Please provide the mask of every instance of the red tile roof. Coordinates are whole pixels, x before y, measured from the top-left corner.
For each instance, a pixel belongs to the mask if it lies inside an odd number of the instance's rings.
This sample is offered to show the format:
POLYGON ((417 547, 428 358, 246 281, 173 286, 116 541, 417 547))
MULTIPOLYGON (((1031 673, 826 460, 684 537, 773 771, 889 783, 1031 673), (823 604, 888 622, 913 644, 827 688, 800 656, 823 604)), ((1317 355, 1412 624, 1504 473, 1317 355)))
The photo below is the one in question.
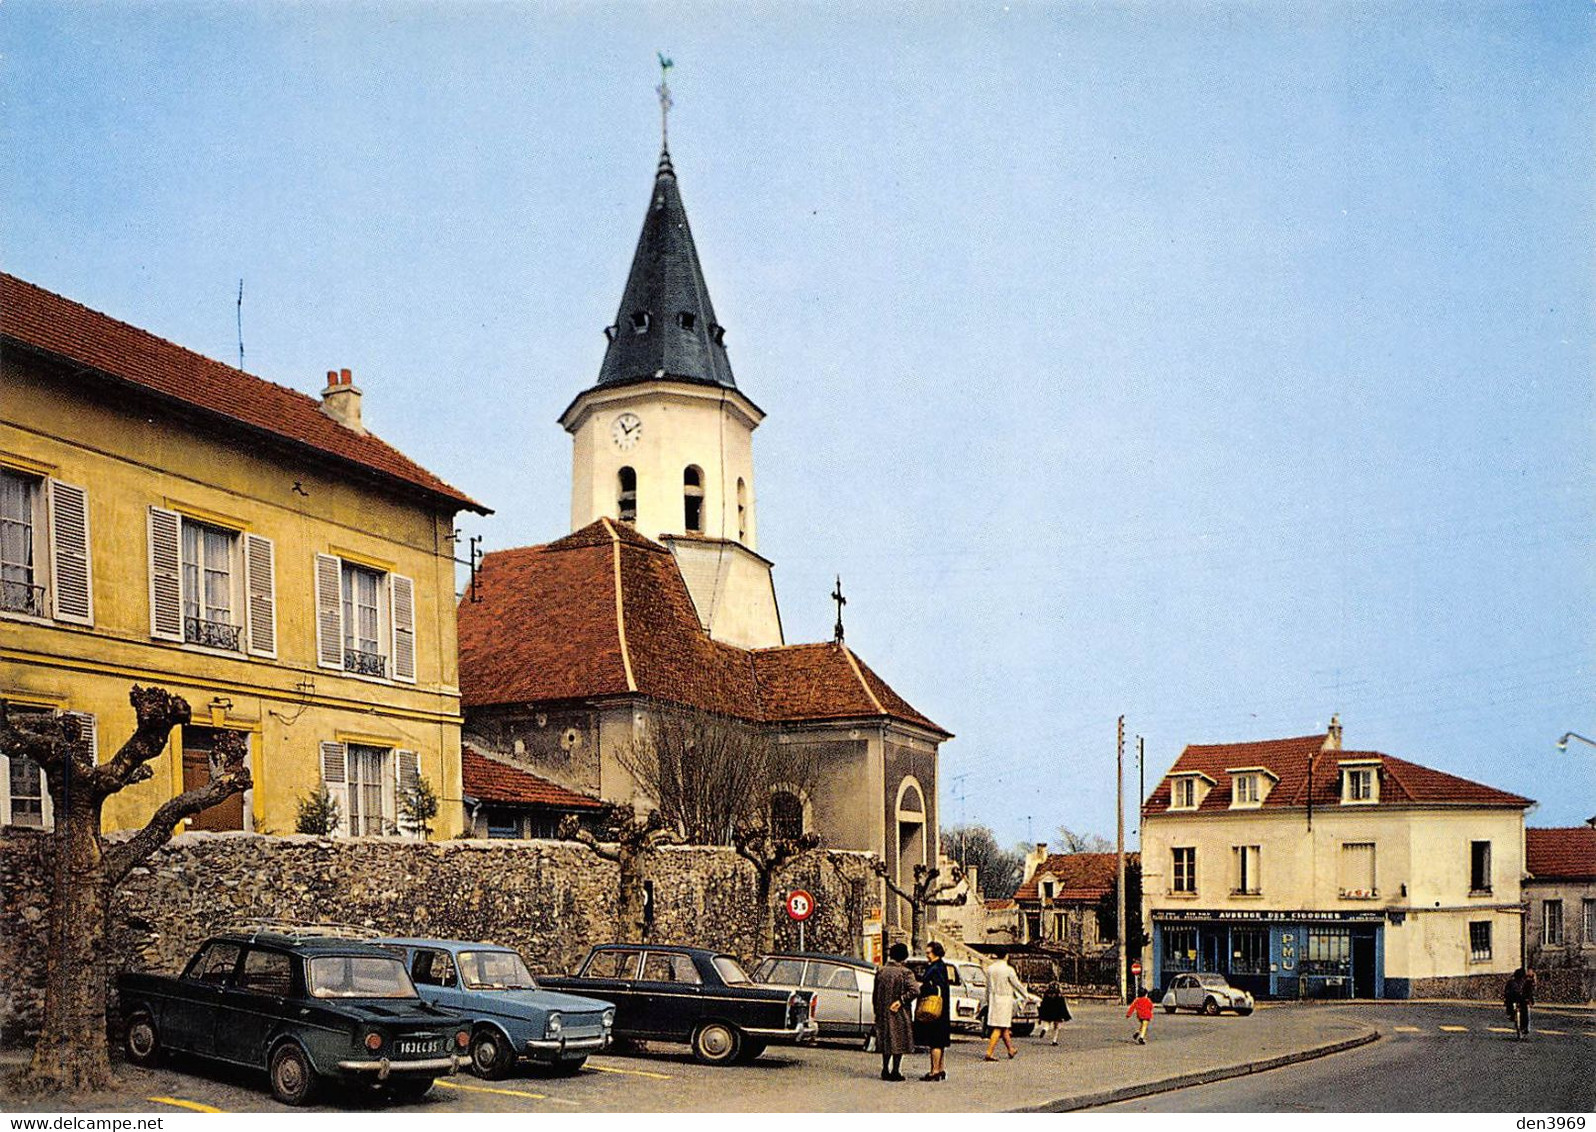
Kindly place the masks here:
POLYGON ((1215 783, 1195 812, 1211 813, 1229 811, 1231 803, 1231 769, 1265 768, 1278 778, 1264 800, 1261 809, 1305 808, 1309 798, 1309 770, 1312 765, 1312 801, 1315 807, 1340 806, 1339 761, 1373 760, 1379 763, 1381 779, 1378 805, 1423 805, 1528 807, 1532 800, 1378 752, 1326 748, 1327 734, 1291 738, 1231 744, 1188 745, 1145 803, 1143 815, 1160 815, 1169 811, 1172 778, 1188 772, 1202 773, 1215 783))
POLYGON ((321 412, 319 400, 202 356, 8 274, 0 273, 0 332, 8 343, 32 348, 163 399, 225 419, 234 424, 416 488, 461 509, 492 513, 373 435, 354 432, 321 412))
POLYGON ((480 801, 536 805, 566 809, 599 809, 603 804, 597 799, 576 793, 547 780, 482 754, 467 744, 462 749, 462 787, 465 794, 480 801))
POLYGON ((997 912, 1011 910, 1016 907, 1016 902, 1011 898, 989 898, 984 901, 984 905, 987 911, 992 912, 997 912))
POLYGON ((1564 879, 1596 879, 1596 828, 1582 826, 1567 828, 1526 828, 1527 871, 1537 879, 1557 878, 1564 879))
MULTIPOLYGON (((1054 902, 1094 903, 1117 888, 1117 855, 1113 853, 1089 853, 1052 854, 1038 866, 1032 877, 1021 884, 1013 896, 1016 901, 1039 901, 1039 881, 1045 876, 1052 876, 1058 883, 1055 889, 1054 902)), ((1139 865, 1139 853, 1126 853, 1127 868, 1139 865)))
POLYGON ((950 734, 910 706, 846 647, 822 644, 747 650, 712 640, 703 629, 672 553, 625 524, 602 519, 554 543, 486 554, 477 574, 479 602, 462 601, 458 613, 462 701, 466 707, 590 698, 631 693, 743 719, 767 722, 885 718, 903 720, 945 736, 950 734))

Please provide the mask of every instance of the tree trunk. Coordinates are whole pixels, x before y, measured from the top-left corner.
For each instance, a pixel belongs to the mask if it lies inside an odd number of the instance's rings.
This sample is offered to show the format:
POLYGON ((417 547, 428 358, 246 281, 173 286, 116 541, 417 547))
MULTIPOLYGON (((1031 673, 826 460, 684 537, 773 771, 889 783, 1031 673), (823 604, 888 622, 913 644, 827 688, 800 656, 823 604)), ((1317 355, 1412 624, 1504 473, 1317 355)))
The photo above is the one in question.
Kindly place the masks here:
POLYGON ((107 1050, 107 989, 108 967, 106 949, 110 890, 99 839, 101 803, 86 789, 57 802, 56 828, 47 850, 52 854, 54 888, 50 912, 44 1020, 31 1065, 22 1084, 52 1091, 77 1092, 105 1088, 115 1083, 107 1050))
POLYGON ((918 901, 910 901, 911 921, 911 945, 912 953, 917 956, 924 953, 926 944, 925 925, 925 915, 923 906, 918 901))
POLYGON ((767 955, 775 950, 774 936, 775 920, 775 909, 771 900, 772 880, 772 870, 762 869, 756 866, 757 897, 760 910, 760 917, 758 931, 757 951, 759 955, 767 955))

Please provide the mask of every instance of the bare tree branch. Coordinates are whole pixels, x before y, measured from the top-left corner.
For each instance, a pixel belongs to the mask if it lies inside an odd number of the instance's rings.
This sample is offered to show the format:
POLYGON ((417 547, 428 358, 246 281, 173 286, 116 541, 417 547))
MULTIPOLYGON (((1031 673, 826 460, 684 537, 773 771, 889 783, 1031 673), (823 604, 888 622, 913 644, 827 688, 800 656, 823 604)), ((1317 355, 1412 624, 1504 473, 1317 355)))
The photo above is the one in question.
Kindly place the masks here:
POLYGON ((143 688, 135 685, 130 692, 130 701, 135 710, 137 721, 136 729, 122 746, 115 757, 100 768, 104 779, 102 796, 107 796, 135 782, 147 779, 151 773, 146 764, 164 752, 172 727, 187 725, 191 718, 191 708, 185 699, 158 687, 143 688))
MULTIPOLYGON (((210 782, 185 792, 161 805, 142 830, 129 840, 106 851, 105 860, 108 880, 114 887, 135 867, 171 838, 178 824, 185 818, 201 812, 252 786, 251 772, 243 765, 248 749, 242 732, 224 731, 219 734, 210 756, 210 782)), ((140 770, 148 772, 148 766, 135 764, 134 773, 140 770)))

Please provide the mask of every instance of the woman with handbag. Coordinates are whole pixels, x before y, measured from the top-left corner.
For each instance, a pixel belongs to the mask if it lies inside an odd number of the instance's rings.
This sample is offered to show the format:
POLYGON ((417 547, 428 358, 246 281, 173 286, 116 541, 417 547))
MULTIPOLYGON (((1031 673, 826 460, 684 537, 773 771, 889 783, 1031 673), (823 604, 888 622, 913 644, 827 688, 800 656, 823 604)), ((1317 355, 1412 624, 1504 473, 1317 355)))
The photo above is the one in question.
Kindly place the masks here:
POLYGON ((920 998, 917 1006, 914 1027, 916 1044, 928 1048, 930 1055, 930 1071, 921 1077, 921 1081, 944 1081, 947 1076, 944 1066, 945 1051, 951 1041, 951 1029, 949 1017, 950 983, 948 967, 943 960, 945 949, 940 942, 933 940, 927 944, 928 965, 920 980, 920 998))

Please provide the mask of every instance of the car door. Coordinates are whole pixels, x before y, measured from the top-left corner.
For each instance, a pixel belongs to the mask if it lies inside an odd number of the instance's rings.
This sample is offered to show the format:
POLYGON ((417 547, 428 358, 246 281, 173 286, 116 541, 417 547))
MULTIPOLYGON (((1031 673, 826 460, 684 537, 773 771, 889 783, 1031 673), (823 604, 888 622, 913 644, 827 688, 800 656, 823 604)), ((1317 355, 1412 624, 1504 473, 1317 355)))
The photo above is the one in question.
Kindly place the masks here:
POLYGON ((234 941, 213 940, 192 960, 181 978, 182 987, 180 996, 160 1023, 163 1043, 172 1048, 210 1055, 214 1050, 214 1034, 223 991, 231 980, 243 950, 243 944, 234 941))
POLYGON ((815 1020, 820 1024, 822 1032, 852 1035, 862 1032, 862 998, 855 969, 847 966, 811 960, 804 978, 804 989, 813 991, 816 996, 815 1020))
POLYGON ((1201 988, 1194 975, 1182 975, 1177 979, 1176 988, 1176 1000, 1177 1006, 1190 1009, 1201 1008, 1201 988))
POLYGON ((641 1009, 652 1032, 668 1038, 687 1039, 704 1015, 702 979, 691 956, 677 952, 647 951, 644 955, 641 972, 637 985, 641 1009))
POLYGON ((460 980, 456 961, 449 951, 437 948, 417 947, 411 950, 410 974, 420 996, 426 1002, 451 1010, 465 1012, 465 996, 460 980))
POLYGON ((293 959, 287 952, 252 945, 244 954, 243 962, 233 982, 222 985, 213 1036, 215 1055, 237 1063, 264 1068, 267 1042, 284 1016, 285 1002, 292 989, 293 959))
POLYGON ((578 976, 559 983, 559 989, 569 993, 594 997, 611 1002, 616 1010, 613 1033, 620 1037, 642 1036, 648 1032, 648 1021, 637 990, 637 976, 642 954, 640 950, 625 948, 597 950, 591 953, 578 976))

